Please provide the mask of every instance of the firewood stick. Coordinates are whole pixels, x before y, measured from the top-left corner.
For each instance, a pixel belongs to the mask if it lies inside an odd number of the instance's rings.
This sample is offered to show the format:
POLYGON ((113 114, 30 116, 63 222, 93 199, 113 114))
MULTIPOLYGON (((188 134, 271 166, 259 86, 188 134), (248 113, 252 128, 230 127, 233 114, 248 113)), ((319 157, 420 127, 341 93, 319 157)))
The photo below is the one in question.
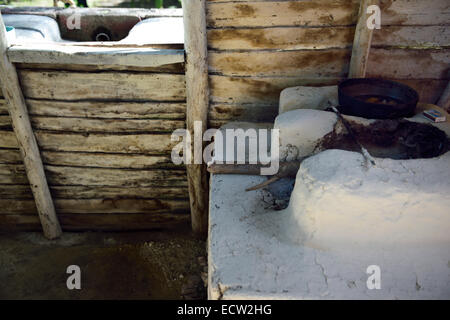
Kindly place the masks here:
MULTIPOLYGON (((258 164, 215 164, 215 163, 208 166, 208 172, 215 174, 230 174, 253 175, 260 175, 261 169, 266 165, 258 164)), ((278 173, 274 175, 280 178, 285 177, 295 177, 297 173, 301 163, 301 161, 293 161, 291 162, 280 162, 279 167, 278 173)))
POLYGON ((266 181, 262 183, 246 189, 245 191, 247 192, 250 191, 254 191, 265 187, 279 180, 280 178, 281 177, 273 176, 271 178, 266 181))
POLYGON ((355 142, 357 143, 363 156, 366 160, 368 162, 375 166, 375 161, 368 151, 359 141, 351 128, 350 124, 347 121, 338 110, 338 109, 334 106, 330 108, 335 112, 339 119, 344 125, 346 129, 355 142))
MULTIPOLYGON (((208 167, 208 172, 215 174, 231 174, 254 175, 260 175, 260 171, 263 166, 262 164, 213 164, 208 167)), ((301 163, 303 159, 299 161, 285 162, 280 162, 278 172, 266 181, 246 189, 245 191, 254 191, 263 188, 280 179, 286 177, 296 177, 298 171, 301 163)))

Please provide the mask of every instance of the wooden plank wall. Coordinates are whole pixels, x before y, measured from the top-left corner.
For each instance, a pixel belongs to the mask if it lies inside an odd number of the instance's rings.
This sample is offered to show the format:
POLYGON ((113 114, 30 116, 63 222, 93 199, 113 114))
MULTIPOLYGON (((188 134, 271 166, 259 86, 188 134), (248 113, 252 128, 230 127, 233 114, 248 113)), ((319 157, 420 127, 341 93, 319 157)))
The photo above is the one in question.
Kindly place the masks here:
MULTIPOLYGON (((171 65, 155 68, 126 68, 105 66, 31 65, 18 64, 17 68, 33 127, 42 155, 48 181, 62 227, 66 230, 124 230, 162 228, 189 224, 189 204, 185 167, 172 165, 170 153, 173 143, 170 139, 170 133, 175 129, 185 127, 186 114, 184 64, 171 65)), ((23 229, 40 230, 39 220, 4 99, 0 97, 0 208, 0 229, 23 229)))
MULTIPOLYGON (((277 114, 279 94, 283 88, 301 85, 325 85, 336 84, 339 80, 347 77, 356 20, 359 7, 359 0, 300 0, 296 1, 276 0, 209 0, 207 4, 208 54, 211 95, 209 118, 210 125, 215 127, 232 120, 271 122, 277 114)), ((448 72, 450 61, 450 3, 446 0, 381 0, 382 18, 382 29, 374 31, 373 48, 370 53, 368 68, 368 76, 388 78, 406 83, 417 89, 423 102, 435 103, 448 82, 448 72)))

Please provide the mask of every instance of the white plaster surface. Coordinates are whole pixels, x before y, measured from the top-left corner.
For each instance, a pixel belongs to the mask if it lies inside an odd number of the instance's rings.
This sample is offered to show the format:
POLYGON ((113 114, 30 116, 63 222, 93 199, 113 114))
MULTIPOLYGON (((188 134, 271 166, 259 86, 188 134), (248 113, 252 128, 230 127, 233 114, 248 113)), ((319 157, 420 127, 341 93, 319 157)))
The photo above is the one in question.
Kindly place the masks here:
POLYGON ((336 114, 319 110, 303 109, 298 109, 281 114, 275 118, 274 128, 279 129, 280 153, 280 157, 281 161, 290 161, 302 158, 311 154, 314 150, 318 142, 327 134, 333 132, 337 119, 336 114))
POLYGON ((338 86, 325 86, 321 87, 299 86, 284 89, 280 94, 279 107, 279 114, 296 109, 312 109, 323 110, 331 106, 338 106, 338 86))
MULTIPOLYGON (((334 131, 336 133, 346 132, 345 128, 334 113, 320 110, 304 109, 296 109, 284 113, 277 116, 274 123, 274 128, 279 130, 279 157, 281 161, 289 161, 300 160, 305 157, 323 151, 317 148, 322 139, 328 134, 334 131)), ((418 114, 413 117, 406 120, 421 123, 430 124, 445 132, 450 137, 450 122, 435 123, 431 122, 421 114, 418 114)), ((352 122, 367 126, 378 120, 375 120, 352 116, 343 115, 344 118, 352 122)))
POLYGON ((368 169, 363 166, 363 157, 358 153, 336 150, 328 150, 304 160, 299 171, 289 208, 283 211, 272 211, 269 206, 271 196, 265 189, 246 193, 244 189, 266 180, 259 176, 211 175, 210 225, 208 246, 209 262, 209 298, 214 299, 414 299, 450 299, 450 195, 450 152, 436 159, 404 160, 376 159, 377 167, 368 169), (378 265, 381 269, 381 289, 368 290, 366 283, 369 276, 365 271, 369 265, 378 265))

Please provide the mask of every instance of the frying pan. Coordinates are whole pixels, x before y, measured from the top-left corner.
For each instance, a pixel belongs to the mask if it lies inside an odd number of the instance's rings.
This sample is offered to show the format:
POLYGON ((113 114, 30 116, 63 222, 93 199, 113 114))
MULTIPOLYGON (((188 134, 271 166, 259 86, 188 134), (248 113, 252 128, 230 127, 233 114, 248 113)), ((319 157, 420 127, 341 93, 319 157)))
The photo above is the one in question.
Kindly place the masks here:
POLYGON ((343 114, 361 117, 371 119, 393 119, 413 116, 419 99, 419 95, 415 90, 404 84, 388 80, 373 78, 359 78, 345 80, 339 84, 338 88, 339 104, 338 110, 343 114))

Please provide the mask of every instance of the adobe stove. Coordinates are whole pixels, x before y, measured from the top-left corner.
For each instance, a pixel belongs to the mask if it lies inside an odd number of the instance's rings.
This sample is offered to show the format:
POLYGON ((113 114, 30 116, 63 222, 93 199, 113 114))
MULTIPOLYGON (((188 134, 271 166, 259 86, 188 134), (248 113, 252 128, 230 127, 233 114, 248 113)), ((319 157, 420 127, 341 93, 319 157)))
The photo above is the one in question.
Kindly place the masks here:
POLYGON ((209 297, 215 299, 273 299, 448 299, 450 294, 450 183, 449 122, 435 123, 423 116, 423 111, 437 106, 417 104, 417 94, 402 85, 376 80, 359 79, 342 83, 343 92, 337 86, 320 88, 300 87, 286 89, 281 95, 279 114, 274 123, 274 128, 279 130, 279 162, 301 162, 295 178, 284 178, 255 191, 245 193, 245 189, 265 182, 268 178, 261 176, 213 174, 211 180, 209 257, 209 297), (360 101, 342 106, 342 93, 356 83, 358 96, 349 97, 360 101), (390 86, 390 91, 365 90, 374 85, 390 86), (340 104, 338 112, 326 111, 340 104), (273 206, 287 199, 286 206, 273 206), (378 119, 366 119, 367 112, 378 119), (370 163, 364 149, 374 162, 370 163))

